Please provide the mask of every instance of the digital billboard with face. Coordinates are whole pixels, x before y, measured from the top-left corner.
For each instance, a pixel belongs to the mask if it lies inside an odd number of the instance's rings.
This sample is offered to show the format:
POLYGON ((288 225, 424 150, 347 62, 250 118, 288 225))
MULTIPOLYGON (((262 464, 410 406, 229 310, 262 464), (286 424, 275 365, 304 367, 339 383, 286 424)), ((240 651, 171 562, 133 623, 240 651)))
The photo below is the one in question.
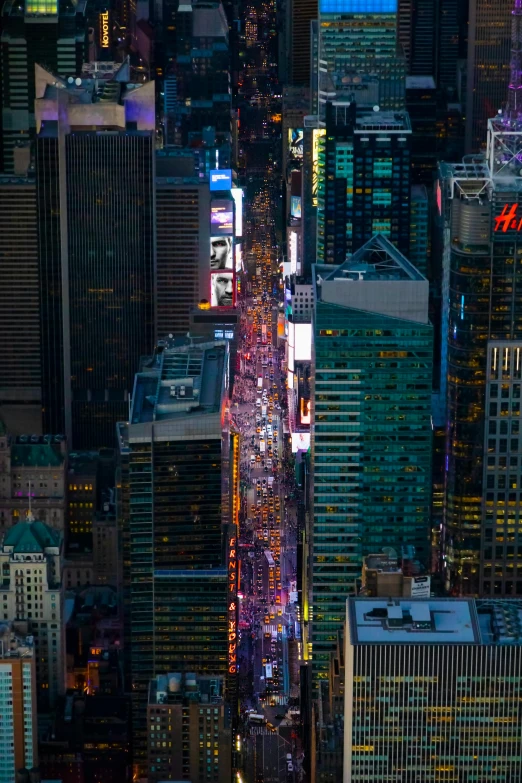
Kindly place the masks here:
POLYGON ((233 201, 228 199, 221 199, 211 201, 211 234, 232 235, 234 232, 234 210, 233 201))
POLYGON ((290 158, 299 159, 303 158, 303 149, 304 133, 303 129, 291 129, 291 127, 288 131, 288 141, 290 158))
POLYGON ((234 295, 235 287, 233 271, 219 271, 211 274, 211 305, 215 307, 234 307, 234 295))
POLYGON ((210 241, 210 266, 211 270, 221 270, 228 269, 233 270, 234 266, 233 249, 233 238, 228 236, 211 236, 210 241))

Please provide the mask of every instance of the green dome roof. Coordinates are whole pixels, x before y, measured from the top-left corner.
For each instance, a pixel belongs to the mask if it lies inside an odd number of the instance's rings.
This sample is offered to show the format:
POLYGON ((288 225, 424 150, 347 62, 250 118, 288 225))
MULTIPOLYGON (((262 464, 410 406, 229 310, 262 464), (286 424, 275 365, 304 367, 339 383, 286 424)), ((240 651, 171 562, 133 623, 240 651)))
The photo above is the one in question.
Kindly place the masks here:
POLYGON ((60 533, 49 526, 40 520, 26 521, 22 521, 13 526, 5 535, 3 545, 13 547, 15 553, 43 553, 47 547, 59 547, 60 543, 60 533))

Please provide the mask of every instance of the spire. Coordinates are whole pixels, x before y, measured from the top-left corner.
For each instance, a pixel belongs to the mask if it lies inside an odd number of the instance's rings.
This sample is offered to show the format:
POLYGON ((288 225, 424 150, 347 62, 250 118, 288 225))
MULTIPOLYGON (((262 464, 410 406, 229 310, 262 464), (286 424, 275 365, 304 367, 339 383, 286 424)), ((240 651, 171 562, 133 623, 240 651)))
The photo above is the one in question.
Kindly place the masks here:
POLYGON ((522 0, 514 0, 514 7, 512 11, 511 57, 510 64, 510 81, 508 91, 508 95, 507 114, 509 119, 517 119, 522 116, 522 0))

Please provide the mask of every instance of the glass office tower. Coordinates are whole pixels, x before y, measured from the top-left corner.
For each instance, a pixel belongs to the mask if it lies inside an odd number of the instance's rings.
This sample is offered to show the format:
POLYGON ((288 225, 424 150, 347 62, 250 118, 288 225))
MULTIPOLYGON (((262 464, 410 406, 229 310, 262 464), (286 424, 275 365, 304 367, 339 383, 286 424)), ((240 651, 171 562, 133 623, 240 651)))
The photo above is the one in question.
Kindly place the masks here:
POLYGON ((404 107, 404 85, 406 66, 404 55, 398 51, 397 22, 397 0, 367 0, 363 3, 358 0, 319 0, 318 50, 319 62, 319 114, 324 117, 326 101, 353 96, 361 103, 361 91, 366 89, 367 83, 371 83, 371 90, 364 101, 365 105, 378 105, 383 109, 399 109, 404 107))
POLYGON ((118 425, 121 466, 121 512, 124 554, 125 620, 128 683, 132 691, 135 762, 143 764, 146 753, 146 710, 148 682, 159 672, 175 671, 224 676, 227 683, 227 700, 234 706, 235 680, 234 640, 229 640, 230 623, 236 623, 236 600, 232 567, 237 549, 233 542, 238 505, 238 436, 230 432, 228 406, 229 350, 227 341, 217 342, 182 338, 159 344, 155 355, 144 363, 135 380, 129 422, 118 425))
POLYGON ((36 154, 39 264, 40 268, 42 343, 42 402, 44 431, 64 432, 72 449, 85 449, 115 446, 115 423, 128 417, 128 400, 138 359, 153 350, 154 328, 154 84, 127 84, 116 73, 113 79, 99 81, 92 79, 62 80, 50 73, 36 104, 37 131, 36 154))
POLYGON ((313 515, 311 582, 312 663, 315 682, 327 679, 329 658, 342 623, 346 595, 355 591, 364 556, 390 546, 399 551, 406 545, 415 547, 417 558, 426 565, 429 559, 429 530, 431 483, 431 393, 433 334, 428 318, 428 282, 385 237, 374 237, 344 264, 337 268, 315 266, 316 307, 314 329, 315 375, 313 392, 312 443, 313 515))
POLYGON ((408 112, 374 111, 357 108, 356 103, 327 102, 325 132, 317 138, 317 259, 319 263, 340 264, 376 234, 384 234, 407 257, 409 250, 410 222, 410 189, 411 185, 410 156, 411 129, 408 112))

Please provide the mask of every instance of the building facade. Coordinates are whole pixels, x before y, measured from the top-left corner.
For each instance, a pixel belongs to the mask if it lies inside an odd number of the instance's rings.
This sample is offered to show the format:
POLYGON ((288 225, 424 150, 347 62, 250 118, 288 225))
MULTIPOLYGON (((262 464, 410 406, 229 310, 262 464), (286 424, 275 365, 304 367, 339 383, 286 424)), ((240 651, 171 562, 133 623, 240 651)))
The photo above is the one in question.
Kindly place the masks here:
POLYGON ((1 609, 4 620, 26 621, 28 633, 34 640, 36 679, 38 708, 45 711, 53 707, 65 688, 65 626, 63 608, 62 577, 62 536, 58 531, 29 515, 26 519, 16 524, 4 535, 0 551, 0 561, 2 573, 2 585, 0 591, 1 609))
POLYGON ((36 182, 26 177, 0 177, 0 235, 2 239, 0 246, 0 349, 2 356, 2 379, 0 383, 0 401, 38 403, 40 399, 40 325, 37 234, 36 182))
POLYGON ((236 624, 237 599, 233 590, 237 564, 233 530, 238 508, 238 438, 231 433, 228 415, 228 343, 205 342, 204 338, 164 343, 136 377, 129 423, 118 424, 121 465, 120 517, 123 530, 126 631, 126 648, 131 650, 128 668, 134 703, 133 721, 136 763, 146 763, 146 709, 149 681, 157 673, 173 668, 226 678, 226 696, 233 705, 235 682, 235 633, 230 624, 236 624))
POLYGON ((26 623, 4 623, 0 624, 0 713, 2 717, 0 724, 0 783, 13 783, 19 770, 32 770, 38 767, 38 746, 35 667, 35 653, 33 639, 28 635, 26 623))
POLYGON ((202 782, 227 783, 231 780, 232 731, 224 695, 225 687, 223 678, 197 675, 193 673, 171 673, 164 675, 159 675, 150 682, 147 711, 149 778, 150 783, 159 783, 166 780, 197 780, 202 782), (168 739, 165 745, 163 739, 165 735, 168 739))
POLYGON ((0 71, 2 75, 2 114, 3 136, 3 171, 10 174, 14 171, 14 150, 17 145, 26 144, 34 139, 36 126, 34 110, 35 90, 35 66, 42 62, 54 73, 77 75, 87 58, 87 27, 86 4, 82 2, 77 4, 63 0, 25 0, 21 3, 9 2, 3 5, 0 46, 0 71))
POLYGON ((406 72, 406 62, 404 56, 398 49, 397 22, 397 0, 371 0, 362 6, 357 0, 319 0, 318 51, 319 66, 318 73, 319 84, 318 89, 319 115, 323 118, 326 102, 330 100, 355 98, 358 103, 371 106, 378 105, 384 110, 404 109, 404 83, 406 72))
POLYGON ((56 77, 41 69, 37 73, 37 124, 36 157, 42 338, 42 395, 44 428, 66 433, 70 449, 88 449, 115 445, 115 422, 127 418, 129 396, 137 361, 152 349, 154 331, 154 83, 136 85, 125 81, 124 66, 102 82, 84 77, 80 85, 63 79, 56 88, 56 77), (82 103, 75 103, 79 93, 82 103))
POLYGON ((355 591, 364 556, 390 545, 398 551, 404 543, 415 547, 417 559, 428 562, 431 483, 431 391, 433 336, 428 317, 428 281, 385 239, 377 236, 340 267, 316 266, 314 333, 315 376, 313 381, 311 438, 313 495, 311 590, 312 664, 315 682, 328 679, 328 663, 333 637, 342 623, 343 603, 347 594, 355 591))
POLYGON ((317 261, 322 264, 342 264, 350 254, 356 251, 376 234, 383 234, 409 258, 410 214, 410 146, 411 128, 407 112, 378 112, 362 109, 358 111, 355 103, 327 103, 325 131, 317 140, 317 261))
POLYGON ((522 737, 522 602, 514 600, 430 599, 400 599, 348 598, 346 613, 345 662, 344 783, 361 783, 368 780, 383 781, 398 777, 404 782, 452 780, 489 780, 501 783, 515 783, 520 772, 522 737))
POLYGON ((466 105, 465 151, 467 155, 485 149, 488 119, 495 116, 504 106, 510 79, 510 63, 513 1, 509 0, 470 0, 469 8, 466 105))
POLYGON ((11 436, 3 426, 0 433, 0 537, 15 524, 24 518, 29 507, 36 518, 48 524, 63 535, 65 530, 66 510, 66 445, 63 436, 39 436, 31 435, 11 436))

